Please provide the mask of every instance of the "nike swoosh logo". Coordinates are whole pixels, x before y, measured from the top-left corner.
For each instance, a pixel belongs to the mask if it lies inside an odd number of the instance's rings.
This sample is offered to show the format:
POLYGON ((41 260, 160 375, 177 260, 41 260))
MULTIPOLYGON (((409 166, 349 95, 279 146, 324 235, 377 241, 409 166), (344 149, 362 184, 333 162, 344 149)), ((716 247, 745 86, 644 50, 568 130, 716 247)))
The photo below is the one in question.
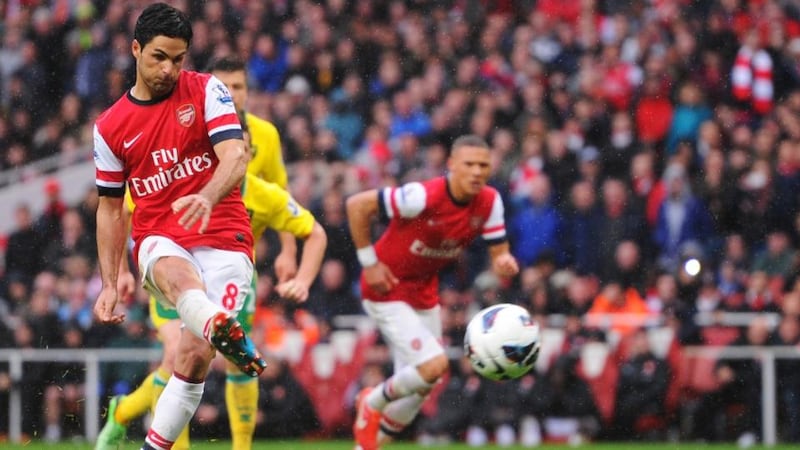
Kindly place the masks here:
POLYGON ((123 144, 124 148, 127 149, 133 145, 139 138, 144 133, 142 132, 141 132, 134 137, 134 138, 129 141, 124 141, 123 144))

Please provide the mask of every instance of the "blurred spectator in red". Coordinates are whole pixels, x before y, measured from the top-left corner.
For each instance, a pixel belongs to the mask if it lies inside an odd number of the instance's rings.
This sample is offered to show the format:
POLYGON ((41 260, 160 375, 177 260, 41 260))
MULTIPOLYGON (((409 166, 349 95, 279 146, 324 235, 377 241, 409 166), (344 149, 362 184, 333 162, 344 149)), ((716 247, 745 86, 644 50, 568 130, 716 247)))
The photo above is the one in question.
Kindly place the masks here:
POLYGON ((46 197, 46 202, 44 210, 38 219, 35 226, 41 237, 46 242, 50 242, 58 240, 61 232, 61 219, 67 207, 61 197, 61 183, 55 178, 50 178, 46 180, 44 187, 44 193, 46 197))

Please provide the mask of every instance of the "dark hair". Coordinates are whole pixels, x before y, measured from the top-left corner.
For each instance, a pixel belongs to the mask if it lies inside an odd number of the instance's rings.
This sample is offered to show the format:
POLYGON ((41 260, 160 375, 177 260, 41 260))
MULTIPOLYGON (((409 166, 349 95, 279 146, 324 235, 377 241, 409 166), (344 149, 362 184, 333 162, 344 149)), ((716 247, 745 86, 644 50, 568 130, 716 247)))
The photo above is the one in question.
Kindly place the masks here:
POLYGON ((191 23, 186 15, 182 12, 165 3, 155 3, 145 8, 140 15, 137 20, 134 31, 134 38, 142 48, 157 36, 165 36, 171 38, 180 38, 187 42, 187 46, 191 44, 193 34, 191 23))
POLYGON ((212 60, 207 68, 206 72, 214 72, 216 71, 225 72, 246 71, 246 66, 244 61, 236 55, 228 55, 212 60))
POLYGON ((454 153, 458 148, 467 146, 474 147, 478 147, 487 149, 491 149, 486 140, 476 135, 469 134, 467 135, 463 135, 457 138, 452 144, 450 154, 454 153))

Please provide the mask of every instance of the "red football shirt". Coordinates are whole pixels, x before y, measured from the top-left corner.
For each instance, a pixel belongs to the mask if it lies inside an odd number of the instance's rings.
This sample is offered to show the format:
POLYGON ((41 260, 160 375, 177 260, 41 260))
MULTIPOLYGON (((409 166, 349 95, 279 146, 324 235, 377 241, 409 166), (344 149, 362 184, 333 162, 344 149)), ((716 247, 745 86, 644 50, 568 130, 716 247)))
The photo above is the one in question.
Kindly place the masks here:
POLYGON ((156 235, 168 237, 187 249, 200 246, 243 252, 251 258, 253 241, 248 217, 238 187, 218 203, 213 209, 208 227, 204 234, 197 233, 198 224, 187 232, 177 223, 182 213, 174 214, 171 209, 171 203, 180 197, 198 192, 209 182, 219 162, 213 148, 215 144, 228 139, 242 139, 243 133, 230 95, 225 85, 211 75, 182 70, 173 92, 166 97, 149 101, 136 100, 129 92, 98 117, 94 129, 94 158, 96 166, 96 183, 101 194, 122 195, 127 182, 135 206, 132 221, 132 237, 137 246, 145 236, 156 235))
POLYGON ((382 213, 390 219, 389 226, 375 245, 375 249, 380 261, 388 266, 400 282, 392 291, 385 295, 372 291, 361 278, 362 297, 374 301, 403 300, 418 309, 430 309, 438 303, 438 272, 453 261, 477 236, 481 236, 491 244, 505 241, 504 207, 500 195, 491 187, 484 187, 480 193, 468 203, 457 203, 449 191, 445 176, 422 182, 414 182, 398 187, 385 188, 379 191, 379 205, 382 213))

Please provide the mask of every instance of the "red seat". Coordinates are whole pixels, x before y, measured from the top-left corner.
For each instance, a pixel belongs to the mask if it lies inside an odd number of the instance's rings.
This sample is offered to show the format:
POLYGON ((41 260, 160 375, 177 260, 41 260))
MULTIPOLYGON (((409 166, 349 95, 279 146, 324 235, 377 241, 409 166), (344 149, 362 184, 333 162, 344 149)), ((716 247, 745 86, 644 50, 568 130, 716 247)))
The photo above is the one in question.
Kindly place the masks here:
POLYGON ((619 367, 615 362, 614 357, 608 350, 608 346, 600 343, 591 343, 585 345, 581 352, 581 356, 577 368, 578 374, 586 381, 589 386, 602 419, 606 423, 610 423, 613 419, 619 367))
POLYGON ((738 339, 740 335, 740 331, 737 327, 713 325, 701 328, 701 335, 705 345, 716 346, 724 346, 729 344, 738 339))

